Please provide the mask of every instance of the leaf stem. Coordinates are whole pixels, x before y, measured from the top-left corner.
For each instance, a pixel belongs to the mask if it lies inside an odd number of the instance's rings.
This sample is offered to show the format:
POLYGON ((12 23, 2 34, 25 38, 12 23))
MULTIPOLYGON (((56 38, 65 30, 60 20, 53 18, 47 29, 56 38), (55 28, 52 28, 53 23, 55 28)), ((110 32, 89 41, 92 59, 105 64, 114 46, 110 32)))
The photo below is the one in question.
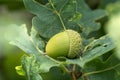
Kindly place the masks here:
POLYGON ((77 70, 76 69, 76 64, 74 64, 73 67, 73 71, 77 70))
POLYGON ((62 19, 60 14, 58 13, 57 12, 58 17, 59 17, 62 24, 64 30, 66 30, 65 24, 64 23, 62 19))
POLYGON ((70 71, 65 67, 66 66, 62 64, 60 65, 63 70, 68 73, 70 73, 70 71))
POLYGON ((72 73, 71 72, 72 76, 72 80, 76 80, 76 75, 75 74, 76 68, 76 64, 73 64, 72 73))
POLYGON ((120 66, 120 64, 118 64, 112 67, 108 68, 107 68, 103 70, 90 72, 88 73, 83 74, 82 76, 86 76, 99 73, 107 71, 115 68, 116 67, 120 66))
POLYGON ((53 0, 49 0, 49 1, 51 5, 55 11, 55 12, 59 18, 64 30, 66 30, 65 24, 64 23, 60 14, 56 9, 52 1, 53 0))
POLYGON ((72 80, 76 80, 76 77, 73 71, 72 73, 72 80))

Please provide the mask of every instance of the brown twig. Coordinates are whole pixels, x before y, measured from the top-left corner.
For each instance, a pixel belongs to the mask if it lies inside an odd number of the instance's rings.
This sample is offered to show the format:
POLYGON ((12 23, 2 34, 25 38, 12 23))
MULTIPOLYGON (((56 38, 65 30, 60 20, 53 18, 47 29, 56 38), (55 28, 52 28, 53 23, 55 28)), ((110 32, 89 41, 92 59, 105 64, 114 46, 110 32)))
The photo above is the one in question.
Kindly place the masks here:
POLYGON ((75 76, 74 72, 70 73, 72 74, 72 80, 76 80, 76 76, 75 76))
POLYGON ((82 77, 85 79, 83 80, 88 80, 88 77, 86 76, 82 77))

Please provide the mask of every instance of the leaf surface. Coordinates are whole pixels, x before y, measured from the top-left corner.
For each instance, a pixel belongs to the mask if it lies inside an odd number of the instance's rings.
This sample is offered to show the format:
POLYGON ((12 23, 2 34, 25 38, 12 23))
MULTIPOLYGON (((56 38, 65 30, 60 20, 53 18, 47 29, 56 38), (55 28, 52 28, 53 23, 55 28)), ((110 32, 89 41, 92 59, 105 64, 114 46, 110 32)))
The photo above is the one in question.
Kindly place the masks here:
POLYGON ((15 31, 17 32, 12 34, 16 34, 18 35, 13 35, 12 41, 10 43, 17 46, 24 51, 29 55, 30 55, 34 54, 35 56, 36 61, 35 59, 35 61, 39 62, 40 68, 38 68, 42 71, 40 72, 48 72, 50 68, 54 66, 58 66, 59 64, 59 62, 45 55, 45 53, 39 49, 38 50, 38 46, 36 45, 34 45, 32 38, 27 34, 27 30, 25 25, 23 25, 19 27, 15 26, 11 27, 11 31, 13 29, 17 30, 15 31))
POLYGON ((85 39, 88 35, 90 33, 99 29, 100 28, 100 24, 96 22, 95 21, 105 16, 106 14, 104 10, 97 10, 93 11, 89 9, 89 8, 85 3, 83 0, 49 0, 49 3, 45 5, 40 4, 37 2, 33 0, 24 0, 25 7, 32 13, 36 15, 33 19, 33 23, 34 27, 40 34, 42 36, 46 38, 49 38, 55 34, 62 31, 66 29, 73 29, 79 32, 82 31, 81 34, 85 39), (28 4, 30 5, 27 5, 28 4))
POLYGON ((120 71, 120 68, 119 70, 120 65, 119 61, 120 63, 120 58, 119 60, 115 54, 111 55, 111 57, 106 61, 104 61, 104 62, 99 59, 96 59, 92 61, 87 64, 86 65, 84 69, 85 74, 84 72, 83 76, 87 76, 89 79, 90 80, 102 80, 100 79, 105 80, 109 80, 107 79, 112 80, 119 80, 120 78, 120 73, 119 75, 120 71))

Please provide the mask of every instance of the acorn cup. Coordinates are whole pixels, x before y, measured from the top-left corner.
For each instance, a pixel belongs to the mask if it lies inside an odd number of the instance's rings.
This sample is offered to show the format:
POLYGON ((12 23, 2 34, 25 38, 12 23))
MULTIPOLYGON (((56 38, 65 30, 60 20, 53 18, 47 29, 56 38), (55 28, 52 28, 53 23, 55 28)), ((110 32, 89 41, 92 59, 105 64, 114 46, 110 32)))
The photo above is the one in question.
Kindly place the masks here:
POLYGON ((79 53, 80 55, 82 44, 82 39, 79 33, 73 30, 66 30, 64 31, 59 33, 53 36, 48 42, 46 46, 46 51, 47 55, 53 58, 62 57, 75 58, 79 53))

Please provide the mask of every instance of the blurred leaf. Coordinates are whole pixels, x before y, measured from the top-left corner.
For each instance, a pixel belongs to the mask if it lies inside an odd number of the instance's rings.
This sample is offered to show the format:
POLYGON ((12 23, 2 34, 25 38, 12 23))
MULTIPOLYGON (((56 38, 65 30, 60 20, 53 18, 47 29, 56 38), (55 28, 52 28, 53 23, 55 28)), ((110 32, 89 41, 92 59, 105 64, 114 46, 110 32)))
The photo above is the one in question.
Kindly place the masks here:
POLYGON ((63 73, 63 72, 60 68, 56 67, 53 67, 53 69, 52 67, 48 73, 44 73, 40 74, 42 76, 43 80, 72 80, 71 77, 71 75, 67 73, 63 73))
MULTIPOLYGON (((17 48, 14 48, 7 50, 4 58, 4 60, 3 62, 5 62, 0 65, 4 66, 0 68, 2 69, 0 72, 2 73, 3 77, 3 79, 1 80, 15 80, 13 79, 18 80, 25 80, 25 78, 23 75, 22 77, 17 74, 15 69, 16 65, 20 65, 21 63, 20 59, 21 57, 21 56, 25 53, 21 51, 21 50, 17 48)), ((12 44, 11 46, 13 47, 12 44)))
POLYGON ((106 32, 110 35, 114 42, 116 46, 116 47, 115 51, 118 58, 120 58, 120 30, 119 32, 120 28, 120 12, 116 14, 112 14, 112 16, 110 16, 110 19, 106 25, 106 32))
POLYGON ((87 4, 88 4, 91 9, 97 9, 99 5, 101 0, 85 0, 87 4))
POLYGON ((103 8, 104 8, 108 5, 117 1, 120 1, 118 0, 101 0, 101 2, 100 7, 103 8))
POLYGON ((115 3, 108 4, 106 7, 106 9, 111 17, 111 15, 119 14, 120 12, 119 8, 120 10, 120 4, 119 6, 120 2, 120 1, 116 1, 115 3))
POLYGON ((15 68, 17 73, 22 76, 25 76, 25 73, 22 67, 23 66, 16 66, 15 68))
POLYGON ((0 0, 0 5, 3 5, 7 6, 10 10, 14 10, 21 9, 24 7, 23 1, 21 0, 10 0, 12 1, 8 0, 0 0))

